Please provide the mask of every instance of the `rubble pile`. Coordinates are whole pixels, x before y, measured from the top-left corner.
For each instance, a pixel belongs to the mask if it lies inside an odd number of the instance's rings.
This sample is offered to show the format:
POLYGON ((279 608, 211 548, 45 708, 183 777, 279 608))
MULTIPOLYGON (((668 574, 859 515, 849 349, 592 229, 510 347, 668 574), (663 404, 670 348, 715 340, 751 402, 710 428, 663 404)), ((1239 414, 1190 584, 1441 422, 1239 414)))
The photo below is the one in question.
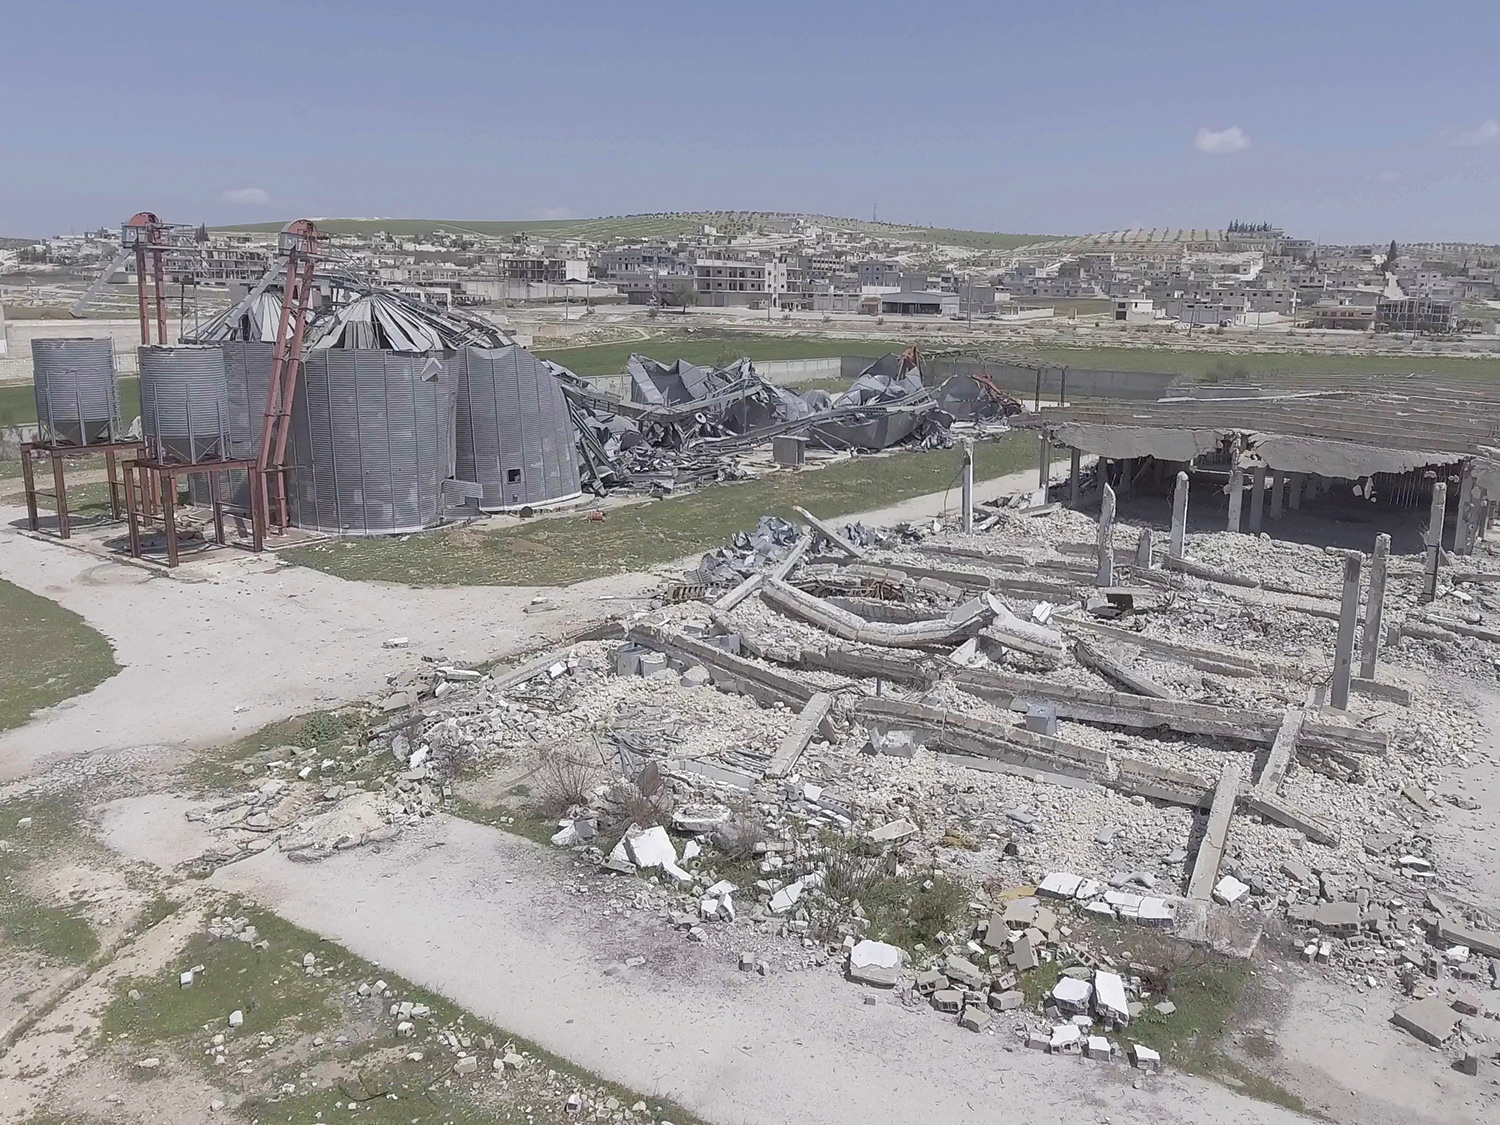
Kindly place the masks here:
POLYGON ((588 383, 555 363, 549 364, 567 396, 578 442, 583 479, 595 491, 624 486, 650 489, 658 494, 714 481, 741 479, 751 472, 745 457, 783 434, 799 437, 814 447, 833 451, 874 452, 897 447, 948 448, 956 415, 964 428, 988 433, 1023 408, 987 381, 966 376, 947 382, 934 393, 924 386, 920 356, 913 349, 902 355, 888 354, 870 364, 846 389, 834 394, 816 389, 802 395, 761 378, 748 358, 720 367, 703 367, 681 359, 669 365, 638 354, 629 357, 630 398, 624 402, 596 392, 588 383))
MULTIPOLYGON (((525 780, 531 795, 512 812, 546 819, 546 835, 608 879, 643 879, 665 924, 751 971, 837 967, 855 981, 1013 1043, 1156 1068, 1162 1061, 1130 1026, 1146 1010, 1157 1024, 1173 1009, 1144 966, 1103 941, 1100 923, 1127 922, 1131 941, 1193 943, 1243 957, 1264 946, 1390 1003, 1395 1025, 1417 1027, 1458 1064, 1494 1054, 1500 973, 1497 914, 1466 894, 1466 877, 1437 845, 1444 815, 1473 806, 1444 773, 1482 753, 1480 717, 1461 684, 1424 673, 1452 652, 1481 681, 1496 675, 1490 640, 1430 622, 1468 624, 1490 606, 1484 579, 1448 583, 1423 603, 1420 572, 1397 559, 1389 569, 1379 670, 1340 712, 1325 706, 1337 622, 1341 561, 1311 547, 1216 535, 1192 536, 1189 554, 1206 572, 1230 568, 1244 580, 1233 584, 1166 566, 1134 528, 1115 525, 1106 585, 1100 585, 1096 521, 1025 497, 988 510, 971 536, 933 525, 880 531, 768 520, 698 565, 709 600, 658 606, 510 670, 460 670, 430 662, 396 687, 353 759, 390 762, 396 774, 351 802, 352 819, 380 806, 411 819, 446 799, 460 771, 525 780)), ((269 824, 322 798, 279 791, 244 801, 272 800, 269 824)), ((348 822, 332 817, 313 837, 355 839, 348 822)))

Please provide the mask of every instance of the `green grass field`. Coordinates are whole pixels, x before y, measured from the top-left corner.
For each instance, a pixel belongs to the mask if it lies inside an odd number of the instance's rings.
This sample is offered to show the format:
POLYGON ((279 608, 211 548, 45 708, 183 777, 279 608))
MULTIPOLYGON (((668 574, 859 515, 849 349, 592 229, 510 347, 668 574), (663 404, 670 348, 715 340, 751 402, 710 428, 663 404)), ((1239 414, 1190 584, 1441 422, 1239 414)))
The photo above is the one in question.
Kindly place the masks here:
MULTIPOLYGON (((34 389, 31 383, 0 385, 0 428, 36 422, 34 389)), ((119 386, 122 418, 127 426, 139 413, 139 379, 135 376, 120 377, 119 386)))
POLYGON ((1500 358, 1468 358, 1448 356, 1348 355, 1307 352, 1217 352, 1150 347, 1077 347, 1054 346, 1018 348, 1018 355, 1077 369, 1142 371, 1226 378, 1261 377, 1283 374, 1402 374, 1413 373, 1483 379, 1500 379, 1500 358))
POLYGON ((0 665, 0 731, 21 725, 36 711, 88 691, 119 671, 109 642, 75 613, 0 578, 0 634, 7 657, 0 665))
MULTIPOLYGON (((551 586, 639 570, 701 552, 725 543, 736 531, 753 528, 761 515, 773 514, 795 519, 794 506, 803 506, 824 518, 833 519, 951 488, 956 505, 961 455, 957 449, 860 458, 815 470, 776 473, 753 481, 722 484, 687 495, 609 509, 604 522, 594 523, 581 513, 488 530, 482 525, 398 538, 335 541, 287 551, 282 557, 346 579, 384 581, 417 586, 476 585, 551 586)), ((1034 435, 1013 433, 976 445, 976 479, 989 479, 1033 465, 1037 453, 1034 435)))
POLYGON ((880 341, 795 336, 787 337, 732 333, 695 333, 687 336, 664 332, 648 340, 536 350, 536 354, 564 365, 579 375, 606 375, 623 373, 630 354, 642 354, 668 364, 680 358, 696 364, 721 366, 746 356, 755 361, 819 358, 847 355, 864 355, 873 359, 897 346, 883 347, 880 341))

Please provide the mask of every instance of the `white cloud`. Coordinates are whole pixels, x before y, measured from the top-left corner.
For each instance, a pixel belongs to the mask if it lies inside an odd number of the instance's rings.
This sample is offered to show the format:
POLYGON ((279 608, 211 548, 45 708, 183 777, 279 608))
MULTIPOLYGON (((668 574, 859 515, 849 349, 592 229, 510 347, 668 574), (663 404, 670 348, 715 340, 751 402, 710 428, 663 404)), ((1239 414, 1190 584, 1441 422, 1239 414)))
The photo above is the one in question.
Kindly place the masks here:
POLYGON ((1400 172, 1392 170, 1384 170, 1377 174, 1376 179, 1379 183, 1386 184, 1394 184, 1400 182, 1403 178, 1400 172))
POLYGON ((1218 131, 1211 130, 1205 127, 1199 129, 1194 139, 1194 148, 1201 153, 1216 155, 1232 154, 1250 148, 1250 139, 1238 125, 1218 131))
POLYGON ((571 208, 561 206, 533 209, 531 213, 534 218, 542 220, 561 220, 575 217, 571 208))
POLYGON ((1449 132, 1449 144, 1455 147, 1478 147, 1493 144, 1500 140, 1500 119, 1492 118, 1469 130, 1453 130, 1449 132))
POLYGON ((256 187, 247 187, 228 190, 221 195, 221 201, 229 204, 262 206, 270 204, 270 198, 266 190, 256 187))

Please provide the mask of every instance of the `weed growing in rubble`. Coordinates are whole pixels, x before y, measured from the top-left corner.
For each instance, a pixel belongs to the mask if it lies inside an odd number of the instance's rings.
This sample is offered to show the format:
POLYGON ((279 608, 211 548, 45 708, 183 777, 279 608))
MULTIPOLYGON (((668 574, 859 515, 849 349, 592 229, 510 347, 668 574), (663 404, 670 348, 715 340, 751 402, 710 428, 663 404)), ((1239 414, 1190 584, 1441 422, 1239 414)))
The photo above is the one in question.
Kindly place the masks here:
POLYGON ((826 939, 837 938, 841 926, 856 918, 865 920, 860 935, 914 950, 919 944, 931 950, 942 944, 937 935, 950 934, 960 925, 969 894, 962 885, 935 870, 906 868, 891 854, 873 855, 861 850, 858 840, 830 831, 822 836, 819 858, 824 881, 811 909, 813 929, 826 939))
POLYGON ((543 757, 533 777, 534 804, 539 814, 552 819, 560 818, 576 807, 588 805, 600 780, 602 768, 597 761, 589 761, 567 752, 552 750, 543 757))

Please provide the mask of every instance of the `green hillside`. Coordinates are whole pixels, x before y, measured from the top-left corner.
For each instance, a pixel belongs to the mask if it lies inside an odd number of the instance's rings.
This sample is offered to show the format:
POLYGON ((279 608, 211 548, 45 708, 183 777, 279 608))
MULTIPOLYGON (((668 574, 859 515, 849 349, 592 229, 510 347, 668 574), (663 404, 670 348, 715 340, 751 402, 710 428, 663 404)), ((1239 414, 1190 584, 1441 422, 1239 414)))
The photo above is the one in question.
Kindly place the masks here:
MULTIPOLYGON (((542 237, 606 240, 620 238, 661 239, 686 237, 698 233, 705 224, 726 232, 752 229, 767 221, 802 218, 844 231, 858 232, 873 237, 920 241, 979 249, 1001 250, 1059 236, 1036 234, 1015 234, 913 226, 825 216, 762 212, 687 212, 554 220, 318 219, 319 228, 337 235, 371 235, 380 230, 397 237, 413 237, 435 232, 501 237, 524 233, 542 237)), ((218 227, 223 230, 275 232, 281 229, 285 221, 218 227)))

